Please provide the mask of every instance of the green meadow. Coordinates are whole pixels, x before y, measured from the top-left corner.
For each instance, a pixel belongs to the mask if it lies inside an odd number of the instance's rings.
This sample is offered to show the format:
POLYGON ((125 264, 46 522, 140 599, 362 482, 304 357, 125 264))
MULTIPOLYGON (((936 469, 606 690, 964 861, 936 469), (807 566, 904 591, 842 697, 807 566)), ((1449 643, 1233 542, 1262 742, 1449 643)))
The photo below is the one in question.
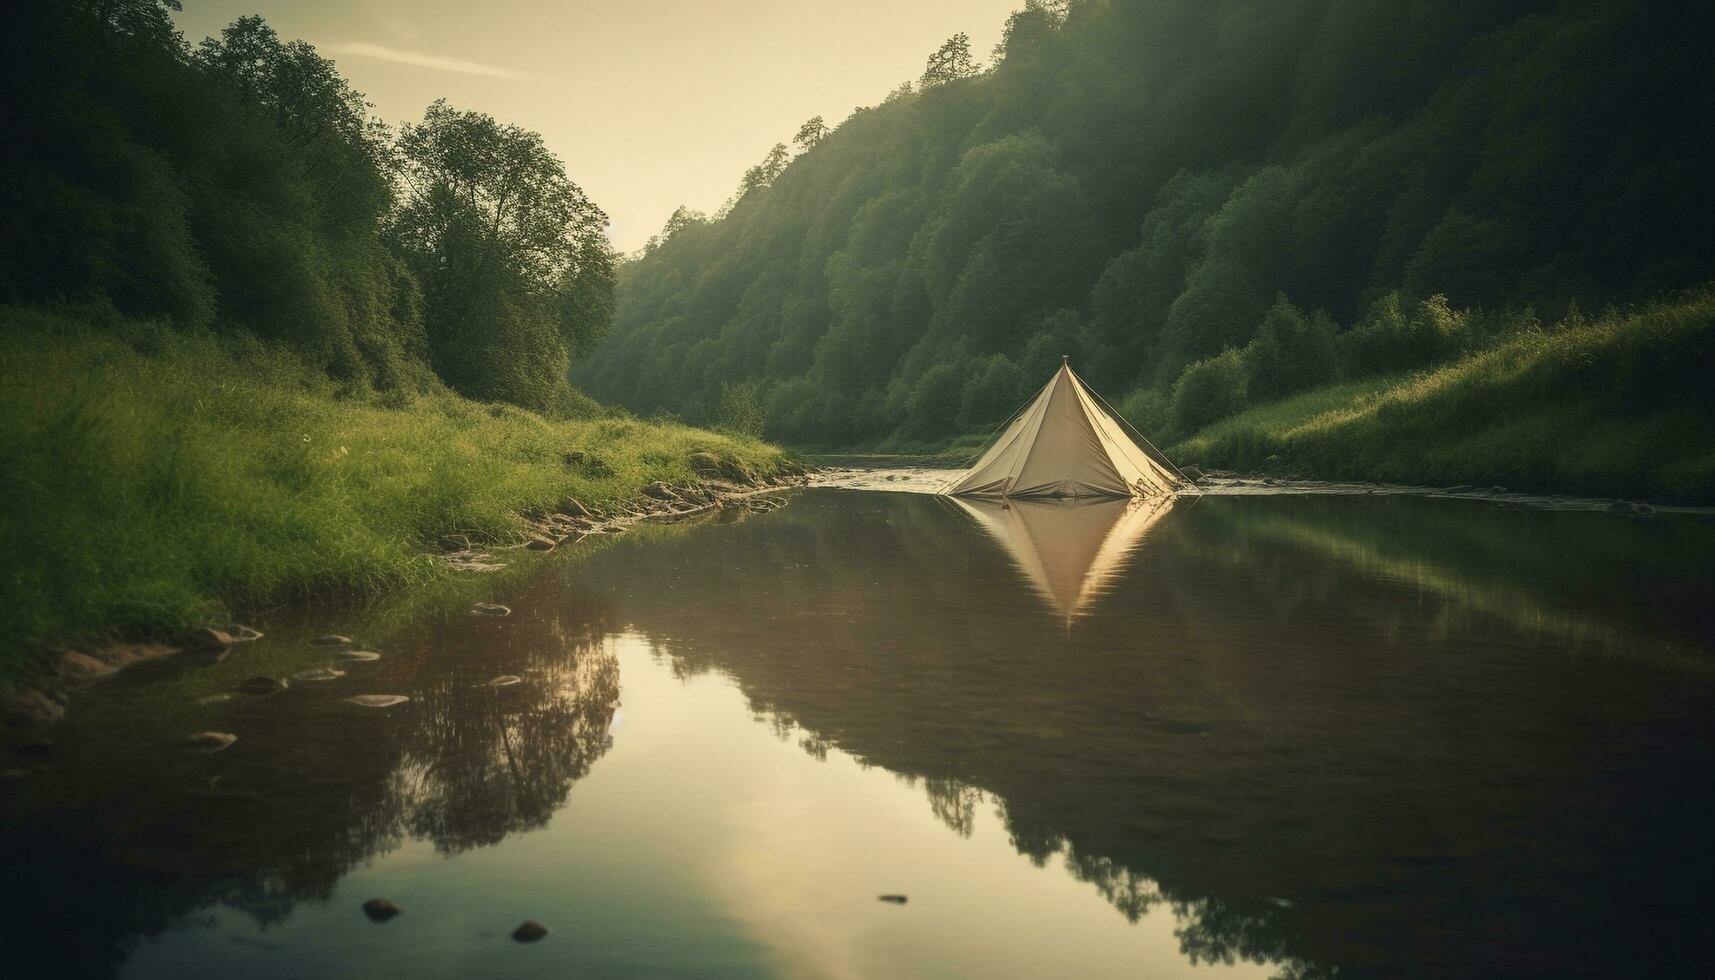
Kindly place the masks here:
POLYGON ((258 343, 130 323, 93 330, 68 317, 10 307, 0 316, 0 500, 0 546, 9 557, 3 582, 0 675, 16 681, 31 669, 36 651, 112 637, 162 635, 197 623, 218 622, 256 603, 323 593, 372 594, 430 584, 453 574, 435 557, 442 535, 461 532, 502 543, 520 540, 523 512, 554 508, 569 496, 590 507, 617 504, 651 481, 690 481, 692 453, 712 452, 766 475, 781 467, 785 454, 755 439, 636 419, 588 406, 580 417, 552 418, 513 406, 472 401, 435 386, 418 395, 339 383, 292 352, 258 343))

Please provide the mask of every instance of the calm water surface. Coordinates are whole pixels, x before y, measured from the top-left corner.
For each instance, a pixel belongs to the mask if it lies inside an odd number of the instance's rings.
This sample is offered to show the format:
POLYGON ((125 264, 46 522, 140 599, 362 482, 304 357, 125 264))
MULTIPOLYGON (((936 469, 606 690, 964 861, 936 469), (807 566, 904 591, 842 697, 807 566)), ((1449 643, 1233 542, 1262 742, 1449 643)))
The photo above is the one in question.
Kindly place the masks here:
POLYGON ((500 598, 512 615, 486 619, 454 607, 389 628, 350 612, 261 615, 265 637, 214 666, 164 665, 101 684, 78 703, 49 755, 10 758, 0 785, 8 962, 65 976, 1022 976, 1697 976, 1715 969, 1715 520, 1694 514, 1638 518, 1403 497, 1230 496, 1158 506, 964 506, 923 494, 814 489, 769 515, 643 530, 554 566, 500 598), (206 703, 254 674, 285 675, 331 664, 344 676, 206 703), (352 632, 381 659, 343 663, 304 642, 320 632, 352 632), (193 755, 179 741, 204 728, 240 736, 225 752, 193 755), (406 912, 378 926, 358 906, 380 895, 406 912), (354 694, 402 694, 410 701, 380 710, 343 702, 354 694), (531 946, 507 938, 528 917, 553 931, 531 946))

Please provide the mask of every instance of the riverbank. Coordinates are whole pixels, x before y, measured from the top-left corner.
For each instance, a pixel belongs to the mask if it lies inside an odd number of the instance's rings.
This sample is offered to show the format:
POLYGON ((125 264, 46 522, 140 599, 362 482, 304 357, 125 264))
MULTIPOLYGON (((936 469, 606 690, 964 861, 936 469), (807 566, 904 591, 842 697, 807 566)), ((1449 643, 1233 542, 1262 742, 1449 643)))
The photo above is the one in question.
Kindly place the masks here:
POLYGON ((150 329, 91 331, 64 317, 8 308, 0 312, 0 490, 7 505, 0 526, 6 573, 0 580, 0 688, 34 684, 56 668, 55 656, 68 649, 102 647, 116 640, 169 640, 194 627, 229 622, 261 604, 322 595, 374 595, 429 585, 461 573, 445 555, 508 547, 538 549, 646 513, 685 511, 802 472, 794 457, 764 442, 667 423, 645 422, 590 406, 585 417, 552 419, 513 407, 469 401, 430 383, 416 393, 375 391, 338 383, 298 357, 258 344, 150 329))
POLYGON ((1715 390, 1707 381, 1707 366, 1715 360, 1715 296, 1705 293, 1554 330, 1532 330, 1450 364, 1415 373, 1342 382, 1254 408, 1205 428, 1166 450, 1178 464, 1264 475, 1436 485, 1504 486, 1512 490, 1695 504, 1715 503, 1715 390))

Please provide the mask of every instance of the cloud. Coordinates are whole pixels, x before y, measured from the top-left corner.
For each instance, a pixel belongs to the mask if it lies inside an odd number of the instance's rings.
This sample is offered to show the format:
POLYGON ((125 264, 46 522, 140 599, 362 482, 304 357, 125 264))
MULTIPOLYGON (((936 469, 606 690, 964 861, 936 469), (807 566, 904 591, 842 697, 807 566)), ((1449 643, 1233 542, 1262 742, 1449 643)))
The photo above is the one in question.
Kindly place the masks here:
POLYGON ((391 62, 446 72, 516 80, 521 80, 526 77, 523 73, 507 68, 487 65, 464 59, 421 52, 397 49, 366 42, 335 42, 321 47, 323 53, 391 62))

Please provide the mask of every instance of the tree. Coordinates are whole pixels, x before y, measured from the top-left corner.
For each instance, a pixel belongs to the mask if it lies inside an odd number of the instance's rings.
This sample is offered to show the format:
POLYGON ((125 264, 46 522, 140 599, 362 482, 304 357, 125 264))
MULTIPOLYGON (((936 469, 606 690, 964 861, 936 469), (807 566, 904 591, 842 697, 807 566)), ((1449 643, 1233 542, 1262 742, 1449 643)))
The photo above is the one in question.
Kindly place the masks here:
POLYGON ((644 253, 648 254, 666 243, 679 233, 692 226, 708 223, 708 217, 702 212, 690 208, 686 205, 680 204, 669 217, 661 232, 651 237, 644 246, 644 253))
POLYGON ((811 150, 829 135, 830 131, 821 115, 817 115, 806 121, 799 129, 794 138, 794 142, 805 152, 811 150))
POLYGON ((926 67, 921 77, 921 84, 924 89, 977 75, 981 71, 970 53, 970 39, 967 33, 961 32, 950 38, 928 58, 926 67))
POLYGON ((770 186, 784 171, 791 161, 791 152, 785 144, 777 143, 769 152, 762 162, 746 170, 737 195, 740 200, 753 190, 770 186))
POLYGON ((571 181, 539 135, 478 112, 460 112, 441 99, 429 107, 421 123, 403 125, 398 141, 400 200, 389 226, 390 239, 422 286, 431 362, 444 380, 468 395, 540 408, 553 404, 563 386, 568 352, 585 349, 604 332, 611 316, 615 261, 604 234, 606 215, 571 181))

